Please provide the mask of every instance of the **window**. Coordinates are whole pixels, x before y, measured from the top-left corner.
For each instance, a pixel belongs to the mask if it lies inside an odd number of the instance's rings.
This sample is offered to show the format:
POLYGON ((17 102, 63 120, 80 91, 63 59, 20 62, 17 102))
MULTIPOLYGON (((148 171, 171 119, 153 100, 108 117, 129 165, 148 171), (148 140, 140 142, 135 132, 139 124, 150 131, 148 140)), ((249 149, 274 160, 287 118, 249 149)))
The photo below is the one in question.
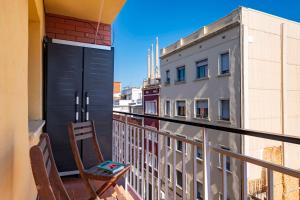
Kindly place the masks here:
POLYGON ((182 141, 176 140, 176 144, 177 144, 176 146, 176 150, 182 152, 183 148, 183 146, 182 141))
POLYGON ((170 101, 168 100, 166 101, 165 102, 165 114, 166 116, 170 116, 170 101))
POLYGON ((152 154, 153 153, 149 153, 148 157, 148 161, 146 156, 146 162, 151 168, 152 166, 152 156, 154 156, 154 169, 157 169, 157 156, 152 154))
POLYGON ((221 100, 220 101, 220 120, 224 120, 229 121, 230 119, 230 102, 227 98, 227 100, 223 99, 221 100))
POLYGON ((202 160, 203 158, 203 153, 202 148, 198 147, 197 146, 196 154, 196 158, 202 160))
POLYGON ((164 83, 169 84, 170 84, 170 70, 166 70, 166 82, 164 83))
POLYGON ((176 115, 179 116, 184 116, 182 117, 186 116, 186 108, 185 110, 186 106, 186 102, 184 101, 176 101, 176 115))
POLYGON ((156 101, 145 101, 145 114, 157 114, 157 106, 156 101))
POLYGON ((229 52, 224 53, 220 54, 220 58, 219 62, 220 68, 220 74, 228 74, 229 72, 230 61, 229 56, 229 52))
POLYGON ((181 188, 182 188, 183 183, 182 176, 182 172, 181 172, 177 170, 176 171, 176 185, 181 188))
POLYGON ((168 163, 167 168, 167 177, 170 182, 171 179, 171 167, 168 163))
POLYGON ((195 103, 195 116, 198 118, 208 119, 208 100, 196 100, 195 103))
POLYGON ((208 61, 209 60, 206 59, 196 62, 196 78, 199 79, 203 78, 208 77, 208 61))
POLYGON ((177 80, 178 82, 183 81, 185 81, 185 67, 184 66, 182 67, 177 68, 177 80))
POLYGON ((198 181, 197 182, 197 198, 196 196, 197 199, 195 200, 203 200, 202 196, 203 188, 203 184, 198 181))
MULTIPOLYGON (((231 167, 230 158, 229 156, 226 156, 226 169, 227 171, 231 171, 231 167)), ((222 168, 222 156, 223 155, 219 154, 219 168, 222 168)), ((221 146, 222 149, 230 151, 230 148, 223 146, 221 146)))
POLYGON ((171 147, 171 138, 169 137, 167 137, 167 145, 170 149, 171 147))

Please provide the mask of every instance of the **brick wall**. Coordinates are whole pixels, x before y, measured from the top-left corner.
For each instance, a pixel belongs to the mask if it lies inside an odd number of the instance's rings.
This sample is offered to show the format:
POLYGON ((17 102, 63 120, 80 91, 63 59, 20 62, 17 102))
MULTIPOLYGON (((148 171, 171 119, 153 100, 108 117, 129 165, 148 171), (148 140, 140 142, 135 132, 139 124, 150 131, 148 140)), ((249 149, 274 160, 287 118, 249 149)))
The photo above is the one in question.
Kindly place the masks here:
POLYGON ((50 14, 46 14, 45 20, 46 22, 46 35, 51 38, 73 41, 102 45, 111 46, 111 25, 107 24, 100 23, 97 36, 95 37, 96 32, 98 23, 90 21, 73 18, 59 15, 50 14))

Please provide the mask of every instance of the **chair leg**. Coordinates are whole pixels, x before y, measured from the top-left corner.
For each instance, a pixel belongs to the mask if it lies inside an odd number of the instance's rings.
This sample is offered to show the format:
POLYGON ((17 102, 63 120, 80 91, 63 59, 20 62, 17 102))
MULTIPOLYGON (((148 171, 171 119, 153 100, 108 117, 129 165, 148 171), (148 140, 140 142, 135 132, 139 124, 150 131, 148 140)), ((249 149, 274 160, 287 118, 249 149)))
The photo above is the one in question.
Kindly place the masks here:
POLYGON ((94 189, 92 184, 88 178, 84 177, 82 178, 83 180, 85 185, 89 192, 91 197, 89 199, 93 200, 97 198, 98 197, 97 193, 94 189))
POLYGON ((109 181, 105 183, 96 191, 97 195, 99 195, 100 198, 102 194, 103 195, 110 187, 114 187, 116 185, 117 179, 111 181, 109 181))

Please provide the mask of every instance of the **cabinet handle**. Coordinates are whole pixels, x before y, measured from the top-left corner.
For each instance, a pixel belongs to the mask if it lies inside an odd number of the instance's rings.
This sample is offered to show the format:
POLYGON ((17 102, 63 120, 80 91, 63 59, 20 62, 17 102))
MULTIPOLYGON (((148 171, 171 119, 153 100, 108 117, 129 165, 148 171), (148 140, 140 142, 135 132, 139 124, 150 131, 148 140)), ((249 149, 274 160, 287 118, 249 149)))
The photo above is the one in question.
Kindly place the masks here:
POLYGON ((86 92, 85 95, 86 100, 85 105, 85 110, 86 116, 85 117, 86 121, 89 121, 89 109, 88 111, 89 101, 90 99, 88 95, 88 92, 86 92))
POLYGON ((79 114, 78 110, 79 106, 79 99, 78 92, 75 92, 75 122, 78 122, 79 118, 79 114))

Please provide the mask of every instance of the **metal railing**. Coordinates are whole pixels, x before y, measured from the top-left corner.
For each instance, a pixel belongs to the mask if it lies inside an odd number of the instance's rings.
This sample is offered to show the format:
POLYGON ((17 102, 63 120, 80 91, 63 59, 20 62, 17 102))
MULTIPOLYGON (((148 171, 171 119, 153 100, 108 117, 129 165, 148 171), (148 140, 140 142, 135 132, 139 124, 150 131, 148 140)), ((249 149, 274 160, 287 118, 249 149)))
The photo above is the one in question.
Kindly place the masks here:
POLYGON ((208 138, 207 129, 217 130, 222 134, 230 133, 255 137, 296 144, 300 144, 300 138, 292 136, 240 129, 197 122, 186 121, 168 118, 156 117, 157 116, 135 114, 122 112, 115 112, 113 113, 123 117, 113 119, 113 160, 124 163, 130 163, 132 166, 131 170, 126 176, 126 190, 129 186, 142 199, 174 199, 178 198, 183 199, 202 199, 208 200, 213 199, 211 195, 211 186, 210 181, 211 171, 211 153, 216 152, 221 156, 222 184, 221 192, 223 200, 227 200, 228 196, 227 186, 227 176, 226 161, 227 157, 239 160, 241 164, 241 176, 242 181, 241 186, 241 199, 249 199, 248 193, 247 176, 247 163, 266 168, 267 172, 267 188, 266 195, 269 200, 274 199, 274 193, 273 189, 274 181, 274 171, 299 179, 300 175, 299 171, 269 162, 244 155, 212 145, 208 138), (142 118, 146 118, 181 124, 198 127, 202 129, 202 141, 198 141, 182 137, 132 123, 128 121, 128 116, 142 118), (197 148, 203 148, 203 189, 201 198, 197 192, 197 148), (192 193, 187 196, 186 173, 186 151, 188 145, 192 150, 191 160, 193 161, 192 182, 192 193), (182 173, 181 194, 178 195, 176 179, 176 169, 174 166, 172 173, 168 166, 168 159, 171 155, 175 167, 177 159, 181 159, 182 165, 182 173), (177 141, 182 141, 182 151, 181 158, 177 158, 175 145, 177 141), (168 144, 169 137, 174 148, 171 151, 168 144), (168 179, 168 174, 172 174, 173 178, 172 183, 168 179), (155 155, 157 155, 157 169, 155 169, 155 155))

